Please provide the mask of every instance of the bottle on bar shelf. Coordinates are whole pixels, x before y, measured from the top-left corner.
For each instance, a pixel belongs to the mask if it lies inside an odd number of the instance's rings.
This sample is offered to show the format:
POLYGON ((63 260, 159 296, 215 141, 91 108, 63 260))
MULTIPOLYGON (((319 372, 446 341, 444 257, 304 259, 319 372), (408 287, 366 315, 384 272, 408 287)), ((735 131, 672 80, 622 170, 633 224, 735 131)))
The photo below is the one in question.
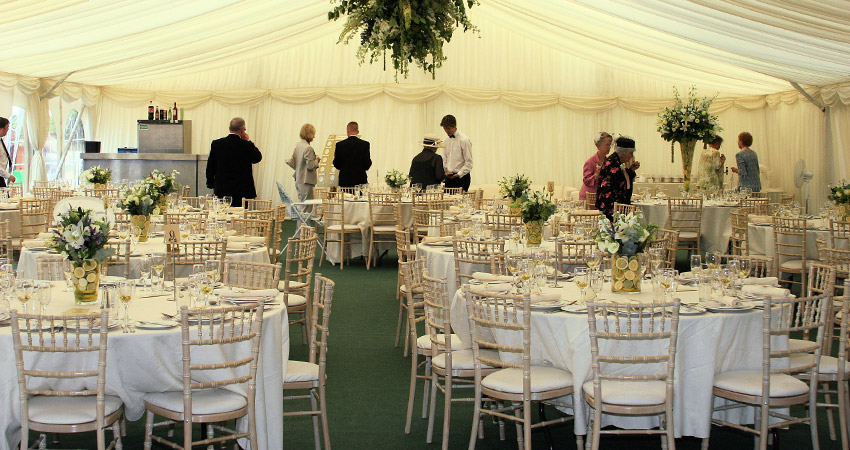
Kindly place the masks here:
POLYGON ((171 112, 170 108, 166 108, 165 112, 165 116, 164 118, 166 122, 171 122, 171 112))
POLYGON ((178 109, 176 105, 176 102, 174 102, 174 106, 172 112, 172 122, 174 123, 178 123, 179 119, 178 118, 178 109))
POLYGON ((153 120, 154 118, 154 106, 152 103, 152 101, 151 100, 147 110, 148 121, 149 120, 153 120))
POLYGON ((156 106, 155 111, 154 118, 152 119, 157 121, 160 120, 160 110, 158 106, 156 106))

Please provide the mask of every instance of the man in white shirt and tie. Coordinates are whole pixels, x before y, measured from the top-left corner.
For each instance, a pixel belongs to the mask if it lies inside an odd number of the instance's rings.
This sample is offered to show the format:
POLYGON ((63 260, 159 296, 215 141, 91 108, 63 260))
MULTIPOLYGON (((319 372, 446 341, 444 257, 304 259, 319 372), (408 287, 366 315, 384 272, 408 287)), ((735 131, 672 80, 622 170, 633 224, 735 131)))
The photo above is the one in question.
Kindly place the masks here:
POLYGON ((0 144, 3 150, 0 154, 0 187, 7 187, 6 179, 8 179, 10 183, 14 183, 16 180, 15 176, 11 174, 11 159, 7 148, 5 142, 2 138, 6 136, 10 128, 10 123, 8 119, 0 117, 0 144))
POLYGON ((453 115, 447 115, 442 118, 440 126, 444 129, 448 137, 445 143, 445 149, 444 168, 446 172, 445 187, 461 187, 465 193, 469 189, 471 180, 470 174, 473 164, 471 150, 472 145, 470 140, 464 135, 457 131, 456 120, 453 115))

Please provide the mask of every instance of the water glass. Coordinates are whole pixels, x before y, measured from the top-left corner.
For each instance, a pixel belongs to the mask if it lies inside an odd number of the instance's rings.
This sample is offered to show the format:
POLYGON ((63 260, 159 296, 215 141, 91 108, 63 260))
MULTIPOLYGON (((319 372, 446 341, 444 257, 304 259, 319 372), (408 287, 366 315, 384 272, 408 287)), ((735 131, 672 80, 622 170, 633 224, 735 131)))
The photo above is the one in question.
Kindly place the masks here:
POLYGON ((207 260, 204 264, 206 274, 210 281, 214 283, 218 281, 221 275, 220 262, 216 260, 207 260))
POLYGON ((51 300, 52 292, 51 287, 51 283, 48 281, 36 281, 34 288, 34 295, 39 305, 39 310, 42 315, 46 314, 46 310, 51 300))
POLYGON ((579 267, 574 269, 574 280, 576 285, 580 288, 581 294, 581 302, 586 302, 586 289, 589 284, 589 270, 583 267, 579 267))
POLYGON ((706 302, 710 300, 713 292, 712 283, 713 276, 711 272, 706 270, 707 271, 701 271, 698 275, 698 282, 699 302, 706 302))
POLYGON ((151 276, 152 264, 151 257, 145 254, 140 260, 140 280, 143 290, 147 287, 149 280, 150 282, 151 276))
POLYGON ((689 259, 690 263, 691 273, 696 274, 701 268, 702 263, 701 259, 701 256, 698 254, 692 254, 689 259))
POLYGON ((150 258, 151 264, 151 269, 152 291, 164 291, 164 272, 166 260, 166 257, 164 253, 157 252, 152 254, 150 258))
POLYGON ((597 299, 602 290, 604 283, 605 278, 603 273, 600 271, 594 271, 589 274, 590 278, 589 283, 591 290, 593 293, 593 298, 597 299))

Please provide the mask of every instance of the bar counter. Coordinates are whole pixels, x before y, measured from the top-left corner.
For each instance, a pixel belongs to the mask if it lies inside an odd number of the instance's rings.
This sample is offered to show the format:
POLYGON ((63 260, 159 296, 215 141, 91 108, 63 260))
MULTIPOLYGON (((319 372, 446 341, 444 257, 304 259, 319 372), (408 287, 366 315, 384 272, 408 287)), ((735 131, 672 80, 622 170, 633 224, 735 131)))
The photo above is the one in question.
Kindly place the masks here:
POLYGON ((180 172, 177 178, 178 184, 191 186, 190 196, 203 195, 212 193, 205 185, 205 176, 208 154, 153 153, 88 153, 81 154, 84 170, 97 165, 111 169, 113 173, 112 180, 118 180, 122 179, 135 180, 142 179, 155 169, 167 174, 174 170, 180 172))

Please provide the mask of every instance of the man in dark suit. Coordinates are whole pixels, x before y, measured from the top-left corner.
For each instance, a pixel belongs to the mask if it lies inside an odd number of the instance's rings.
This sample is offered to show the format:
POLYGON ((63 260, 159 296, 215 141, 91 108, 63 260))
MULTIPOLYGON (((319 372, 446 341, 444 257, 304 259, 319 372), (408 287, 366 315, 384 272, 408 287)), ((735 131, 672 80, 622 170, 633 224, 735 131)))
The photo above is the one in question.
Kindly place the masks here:
POLYGON ((339 174, 338 187, 353 187, 360 184, 364 184, 368 183, 367 170, 371 167, 372 163, 370 156, 370 143, 359 138, 355 135, 359 134, 359 125, 355 122, 350 122, 347 126, 347 132, 348 138, 337 143, 333 163, 334 167, 339 170, 339 174))
POLYGON ((243 198, 256 198, 256 193, 251 165, 261 162, 262 154, 251 141, 247 133, 244 119, 237 117, 231 120, 229 128, 230 134, 226 137, 212 141, 206 169, 206 186, 214 191, 216 197, 232 196, 231 206, 241 206, 243 198))
POLYGON ((10 123, 8 119, 0 117, 0 146, 2 146, 2 152, 0 152, 0 187, 7 187, 6 180, 7 178, 10 183, 14 183, 16 180, 15 176, 11 174, 11 162, 10 155, 2 138, 6 136, 10 128, 10 123))

